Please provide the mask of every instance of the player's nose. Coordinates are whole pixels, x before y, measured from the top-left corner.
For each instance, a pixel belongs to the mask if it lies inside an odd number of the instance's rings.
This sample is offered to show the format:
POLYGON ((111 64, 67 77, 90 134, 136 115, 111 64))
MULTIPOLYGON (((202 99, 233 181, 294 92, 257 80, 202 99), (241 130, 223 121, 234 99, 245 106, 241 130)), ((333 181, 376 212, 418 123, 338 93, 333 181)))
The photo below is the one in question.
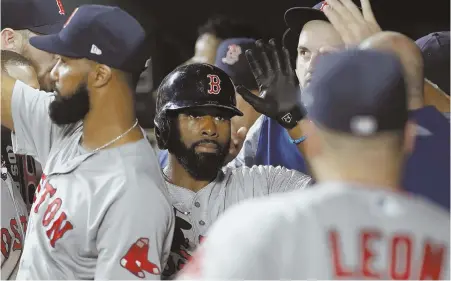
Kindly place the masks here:
POLYGON ((214 117, 210 116, 202 116, 204 117, 200 119, 200 131, 203 137, 216 137, 218 136, 217 129, 214 117))

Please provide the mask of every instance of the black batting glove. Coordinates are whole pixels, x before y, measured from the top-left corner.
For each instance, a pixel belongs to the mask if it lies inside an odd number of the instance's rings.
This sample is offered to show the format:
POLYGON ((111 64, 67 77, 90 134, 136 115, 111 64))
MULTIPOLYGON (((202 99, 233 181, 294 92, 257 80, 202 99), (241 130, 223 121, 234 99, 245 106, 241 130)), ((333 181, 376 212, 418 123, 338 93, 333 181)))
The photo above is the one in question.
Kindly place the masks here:
POLYGON ((305 117, 306 113, 305 109, 300 101, 300 92, 294 81, 294 73, 291 67, 289 52, 284 46, 282 49, 282 54, 283 66, 274 39, 270 39, 269 44, 264 44, 261 39, 256 42, 257 50, 260 54, 261 61, 257 60, 252 50, 247 50, 245 54, 257 83, 259 87, 259 96, 254 95, 242 85, 236 86, 236 91, 258 112, 278 121, 285 129, 291 129, 295 127, 299 121, 305 117), (270 58, 268 56, 266 50, 269 50, 270 58))

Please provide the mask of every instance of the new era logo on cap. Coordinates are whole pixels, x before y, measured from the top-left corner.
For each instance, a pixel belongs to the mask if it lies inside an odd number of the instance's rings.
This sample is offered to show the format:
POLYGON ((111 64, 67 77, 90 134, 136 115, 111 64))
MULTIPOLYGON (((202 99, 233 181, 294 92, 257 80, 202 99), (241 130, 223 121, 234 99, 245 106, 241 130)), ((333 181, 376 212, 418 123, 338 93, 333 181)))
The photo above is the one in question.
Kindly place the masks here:
POLYGON ((101 55, 102 53, 102 52, 96 45, 92 44, 90 52, 93 54, 97 55, 101 55))

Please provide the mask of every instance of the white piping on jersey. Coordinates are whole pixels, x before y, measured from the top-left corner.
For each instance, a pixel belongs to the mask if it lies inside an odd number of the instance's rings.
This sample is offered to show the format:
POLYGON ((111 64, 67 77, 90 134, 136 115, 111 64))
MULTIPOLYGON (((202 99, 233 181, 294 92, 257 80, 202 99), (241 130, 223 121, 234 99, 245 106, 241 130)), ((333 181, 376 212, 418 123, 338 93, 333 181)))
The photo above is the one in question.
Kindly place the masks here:
POLYGON ((17 203, 15 199, 13 187, 11 178, 12 178, 10 174, 7 171, 7 175, 5 180, 4 180, 9 190, 10 195, 13 202, 14 208, 15 206, 16 213, 15 217, 17 221, 17 225, 19 226, 21 234, 22 244, 24 243, 25 239, 25 235, 23 227, 21 222, 20 217, 19 209, 17 203))

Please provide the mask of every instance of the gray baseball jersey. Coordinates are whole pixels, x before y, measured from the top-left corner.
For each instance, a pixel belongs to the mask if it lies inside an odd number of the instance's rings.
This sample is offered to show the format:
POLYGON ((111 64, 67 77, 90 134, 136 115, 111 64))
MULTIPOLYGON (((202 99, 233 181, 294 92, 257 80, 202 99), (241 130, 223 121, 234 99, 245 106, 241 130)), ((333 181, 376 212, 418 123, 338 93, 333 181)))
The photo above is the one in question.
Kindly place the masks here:
POLYGON ((28 214, 26 205, 21 196, 19 189, 15 188, 13 182, 11 175, 7 173, 6 168, 2 168, 1 191, 1 250, 2 254, 1 263, 1 280, 15 279, 17 273, 19 262, 23 249, 25 234, 27 227, 28 214))
POLYGON ((373 279, 432 280, 449 280, 450 215, 448 211, 426 199, 401 193, 397 193, 372 186, 330 182, 317 185, 301 193, 297 191, 244 202, 224 214, 211 229, 207 237, 194 256, 192 260, 181 273, 179 279, 231 280, 262 279, 285 280, 373 279))
MULTIPOLYGON (((196 193, 184 188, 168 183, 168 188, 176 216, 174 239, 171 250, 171 255, 163 274, 165 278, 172 278, 185 264, 189 260, 192 253, 202 240, 209 228, 225 210, 241 201, 251 198, 268 195, 272 193, 290 191, 298 189, 302 189, 308 186, 311 178, 299 172, 280 167, 266 166, 256 166, 249 168, 250 167, 232 168, 224 167, 215 180, 196 193)), ((262 216, 259 220, 265 220, 262 216)))
POLYGON ((86 151, 80 144, 82 133, 82 123, 65 126, 58 126, 52 123, 48 113, 48 107, 53 98, 53 94, 37 91, 17 80, 13 91, 12 102, 12 112, 15 130, 13 145, 16 153, 31 155, 43 164, 43 175, 36 192, 29 219, 24 250, 17 275, 17 279, 136 279, 140 278, 158 279, 169 254, 172 237, 174 220, 171 206, 168 200, 164 181, 154 151, 146 139, 93 153, 86 151))

